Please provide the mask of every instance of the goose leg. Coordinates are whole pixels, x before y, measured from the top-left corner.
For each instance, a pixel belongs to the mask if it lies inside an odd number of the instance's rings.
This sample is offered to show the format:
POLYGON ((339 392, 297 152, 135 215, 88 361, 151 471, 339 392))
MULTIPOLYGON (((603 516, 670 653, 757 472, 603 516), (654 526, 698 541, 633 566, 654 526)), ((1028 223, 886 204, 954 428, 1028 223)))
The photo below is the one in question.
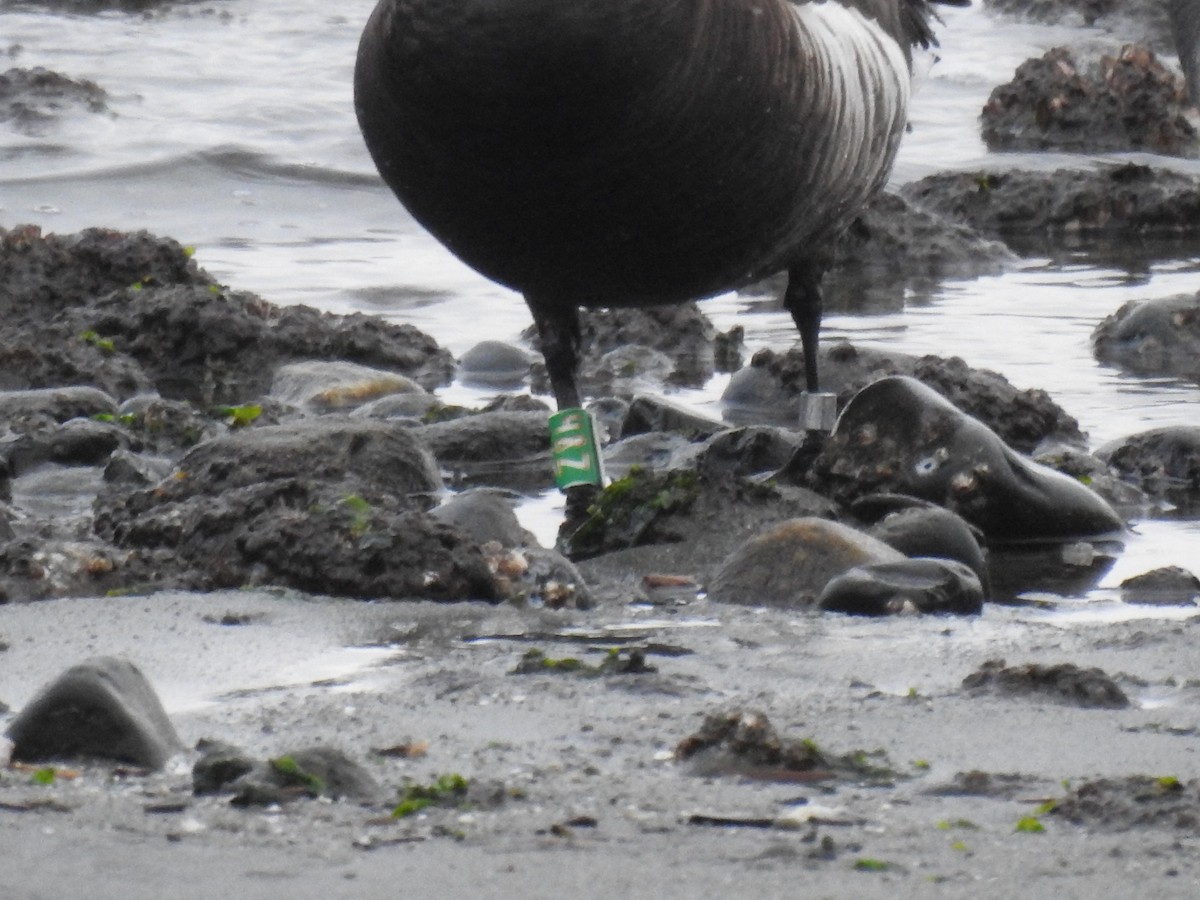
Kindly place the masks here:
POLYGON ((785 308, 789 311, 800 334, 804 356, 806 381, 806 388, 809 393, 817 393, 819 389, 818 356, 820 327, 823 308, 823 300, 820 284, 824 272, 823 267, 810 263, 804 263, 791 267, 788 271, 788 281, 783 300, 785 308))
POLYGON ((806 391, 801 397, 800 419, 802 428, 811 432, 827 432, 832 429, 836 415, 836 395, 820 392, 818 354, 823 304, 821 281, 828 264, 820 260, 810 260, 792 266, 788 271, 788 282, 783 301, 799 331, 804 355, 806 383, 806 391))
MULTIPOLYGON (((576 411, 567 420, 578 420, 567 426, 572 436, 565 439, 566 445, 576 451, 574 462, 578 463, 580 444, 586 444, 582 452, 591 454, 592 475, 587 482, 578 482, 562 488, 565 495, 565 516, 559 532, 561 544, 588 518, 590 508, 600 493, 603 476, 589 414, 582 410, 577 381, 580 347, 582 338, 577 308, 572 305, 543 303, 527 295, 526 301, 530 309, 540 336, 541 348, 559 413, 569 410, 576 411)), ((562 417, 551 417, 552 451, 555 457, 556 477, 561 487, 564 483, 559 477, 559 469, 565 463, 560 454, 560 439, 555 433, 555 421, 562 417)))
POLYGON ((541 302, 528 294, 525 299, 530 309, 540 337, 541 347, 552 389, 559 410, 578 408, 581 404, 577 383, 579 352, 582 339, 577 307, 570 305, 541 302))

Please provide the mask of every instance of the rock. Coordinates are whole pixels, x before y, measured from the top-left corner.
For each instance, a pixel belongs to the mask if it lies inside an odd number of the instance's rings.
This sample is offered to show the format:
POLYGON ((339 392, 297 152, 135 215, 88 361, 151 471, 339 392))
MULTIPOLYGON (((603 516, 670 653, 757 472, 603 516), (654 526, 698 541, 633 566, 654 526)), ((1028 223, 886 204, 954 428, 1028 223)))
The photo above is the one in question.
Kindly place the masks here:
POLYGON ((584 559, 614 550, 645 544, 683 540, 667 523, 673 514, 688 514, 700 492, 696 473, 689 469, 660 471, 632 468, 627 475, 610 483, 587 511, 587 517, 567 535, 560 535, 560 543, 566 555, 574 559, 584 559))
POLYGON ((1004 241, 1016 250, 1045 255, 1047 241, 1074 245, 1085 239, 1127 240, 1132 234, 1142 238, 1173 238, 1194 240, 1200 233, 1200 179, 1181 173, 1129 163, 1092 169, 1044 171, 984 171, 935 174, 902 187, 903 194, 916 202, 1004 241))
POLYGON ((416 432, 429 446, 440 465, 453 471, 454 478, 465 484, 479 483, 518 490, 547 488, 553 485, 553 468, 551 463, 548 418, 544 412, 498 412, 475 414, 424 426, 416 432))
POLYGON ((114 657, 96 657, 72 667, 39 692, 15 718, 6 732, 13 742, 12 759, 33 762, 81 758, 114 760, 150 769, 160 769, 182 745, 149 681, 132 662, 114 657))
POLYGON ((871 536, 839 523, 810 517, 785 521, 745 542, 723 561, 708 585, 708 596, 711 601, 790 608, 809 608, 832 579, 856 566, 900 561, 904 556, 871 536))
POLYGON ((980 421, 968 416, 939 394, 914 379, 899 376, 882 379, 863 389, 847 406, 809 475, 812 488, 845 504, 870 493, 901 493, 928 500, 952 510, 980 529, 990 541, 1060 541, 1122 531, 1124 522, 1100 497, 1080 483, 1018 455, 980 421))
POLYGON ((1200 383, 1200 293, 1193 295, 1180 295, 1143 301, 1129 301, 1097 325, 1092 334, 1093 351, 1099 361, 1142 376, 1186 378, 1200 383))
POLYGON ((10 123, 17 131, 30 135, 44 134, 52 122, 72 108, 94 113, 108 113, 107 94, 100 86, 89 80, 76 80, 41 67, 29 69, 12 68, 0 75, 0 123, 10 123))
MULTIPOLYGON (((216 284, 191 258, 191 253, 173 239, 156 237, 145 231, 130 233, 94 228, 70 235, 43 234, 38 227, 25 225, 6 230, 0 227, 0 322, 32 316, 42 318, 52 312, 86 304, 94 299, 135 284, 186 284, 208 286, 216 284)), ((69 337, 78 344, 80 332, 73 332, 69 337)))
POLYGON ((1043 57, 1027 61, 1017 68, 1013 81, 994 89, 982 111, 983 137, 990 151, 1053 150, 1096 153, 1140 150, 1180 156, 1194 155, 1200 148, 1200 136, 1185 113, 1188 105, 1184 82, 1160 64, 1152 51, 1142 46, 1126 45, 1117 56, 1102 56, 1096 64, 1079 63, 1067 48, 1052 48, 1043 57))
POLYGON ((317 412, 344 411, 356 408, 381 397, 396 394, 426 393, 422 387, 410 378, 391 372, 341 360, 310 360, 283 365, 276 371, 270 389, 270 395, 280 402, 317 412))
POLYGON ((1005 695, 1020 695, 1049 698, 1071 705, 1086 708, 1120 709, 1129 706, 1129 699, 1113 679, 1098 668, 1081 668, 1071 663, 1049 665, 1035 664, 1007 667, 1003 660, 990 660, 963 680, 963 688, 973 692, 988 691, 1005 695))
POLYGON ((1168 4, 1160 0, 985 0, 986 8, 1000 13, 1044 23, 1101 28, 1112 34, 1139 40, 1150 40, 1164 47, 1170 46, 1171 38, 1166 8, 1168 4))
POLYGON ((241 404, 265 394, 278 365, 303 360, 344 360, 406 375, 427 388, 448 382, 454 367, 450 354, 414 327, 363 315, 337 316, 300 306, 277 307, 251 293, 224 290, 193 263, 184 247, 145 233, 130 234, 92 229, 70 237, 42 236, 38 229, 28 227, 0 233, 0 372, 5 372, 0 388, 18 389, 90 383, 121 399, 149 392, 201 405, 241 404))
POLYGON ((65 386, 41 389, 0 391, 0 418, 10 429, 24 430, 21 426, 25 421, 62 423, 71 419, 101 416, 111 416, 117 412, 117 401, 104 391, 89 386, 65 386))
POLYGON ((852 511, 857 517, 871 523, 868 533, 909 557, 933 557, 957 561, 967 566, 979 580, 985 599, 990 593, 987 558, 978 533, 959 515, 934 504, 899 495, 871 495, 854 502, 852 511))
POLYGON ((691 440, 708 437, 725 428, 723 424, 660 397, 640 394, 633 399, 620 432, 621 437, 657 431, 667 431, 678 432, 691 440))
POLYGON ((397 423, 330 417, 283 425, 237 430, 197 445, 178 462, 178 486, 169 492, 173 499, 183 499, 200 493, 214 495, 274 480, 305 476, 346 484, 346 491, 357 493, 370 500, 387 495, 403 496, 441 491, 441 479, 435 463, 419 432, 397 423))
POLYGON ((653 431, 626 437, 603 450, 604 471, 612 479, 623 479, 635 468, 662 470, 685 468, 690 467, 699 452, 699 446, 678 433, 671 431, 653 431))
POLYGON ((1188 507, 1194 503, 1200 490, 1200 426, 1181 425, 1156 428, 1110 442, 1096 451, 1096 456, 1124 478, 1131 481, 1147 493, 1156 497, 1167 497, 1188 507))
POLYGON ((149 489, 131 491, 108 487, 96 501, 95 532, 131 553, 122 577, 158 585, 204 589, 274 583, 316 593, 369 598, 498 599, 497 588, 477 544, 453 527, 432 519, 422 511, 442 484, 429 452, 413 433, 402 425, 359 419, 325 417, 293 424, 241 430, 197 446, 179 462, 176 475, 149 489))
POLYGON ((215 794, 255 768, 256 762, 246 751, 221 741, 203 739, 196 745, 201 754, 193 766, 192 773, 193 793, 197 795, 215 794))
POLYGON ((986 238, 967 226, 919 206, 900 194, 885 190, 878 193, 838 240, 831 280, 834 285, 863 280, 874 282, 896 284, 903 289, 905 279, 923 278, 973 277, 1002 271, 1016 259, 1004 244, 986 238))
MULTIPOLYGON (((227 429, 219 418, 203 415, 190 404, 179 400, 169 400, 153 395, 136 395, 123 402, 118 410, 117 422, 138 439, 144 450, 177 457, 203 441, 215 438, 225 433, 227 429)), ((252 422, 256 425, 270 424, 270 417, 261 413, 252 422)))
POLYGON ((556 550, 542 548, 536 545, 507 549, 497 541, 484 543, 481 548, 497 587, 498 596, 511 603, 539 608, 584 610, 592 607, 593 599, 586 580, 574 564, 556 550))
POLYGON ((560 531, 559 546, 570 557, 581 562, 580 569, 592 584, 626 583, 631 573, 638 573, 637 584, 629 589, 640 591, 640 574, 648 572, 686 573, 701 582, 744 541, 744 534, 754 534, 781 520, 807 516, 834 516, 833 502, 805 488, 722 475, 710 477, 690 468, 663 472, 635 468, 624 478, 616 480, 606 488, 577 529, 560 531))
POLYGON ((521 526, 514 511, 511 496, 497 489, 479 488, 452 495, 430 513, 433 518, 454 526, 480 545, 493 540, 506 548, 538 544, 533 535, 521 526))
MULTIPOLYGON (((987 424, 1014 448, 1026 453, 1048 440, 1079 446, 1085 442, 1077 423, 1042 390, 1017 390, 1001 374, 969 367, 962 359, 931 356, 916 358, 903 353, 887 352, 840 343, 822 350, 820 363, 823 389, 836 393, 841 409, 864 387, 888 375, 910 375, 945 396, 957 406, 987 424)), ((782 354, 767 349, 755 354, 749 367, 733 375, 722 399, 728 418, 744 422, 755 409, 767 409, 769 422, 794 426, 798 420, 800 396, 804 388, 803 350, 794 348, 782 354)))
POLYGON ((303 797, 343 798, 363 803, 379 802, 385 793, 368 770, 339 750, 323 746, 304 748, 263 761, 255 761, 237 748, 215 741, 204 749, 204 755, 193 768, 193 787, 196 794, 228 792, 234 794, 230 802, 236 806, 264 806, 284 803, 303 797))
POLYGON ((1041 448, 1033 457, 1034 461, 1064 474, 1086 485, 1103 498, 1127 521, 1146 517, 1151 512, 1152 504, 1147 494, 1134 485, 1120 479, 1116 473, 1096 456, 1079 448, 1049 445, 1041 448))
POLYGON ((485 340, 475 345, 466 352, 459 361, 459 378, 463 383, 488 386, 518 386, 528 377, 535 357, 520 348, 505 342, 494 340, 485 340))
POLYGON ((870 616, 892 615, 912 612, 938 614, 978 614, 982 610, 984 594, 979 578, 969 567, 953 560, 929 558, 913 558, 894 562, 857 566, 830 580, 817 598, 817 605, 823 610, 870 616))
POLYGON ((762 473, 776 471, 786 465, 801 444, 801 435, 795 431, 769 426, 748 426, 748 427, 724 430, 712 436, 697 450, 696 465, 701 474, 712 478, 725 477, 747 477, 762 473))
POLYGON ((1169 566, 1156 569, 1124 580, 1120 585, 1123 600, 1127 603, 1168 606, 1173 605, 1195 605, 1200 596, 1200 581, 1194 573, 1177 566, 1169 566))
POLYGON ((1170 775, 1159 776, 1135 775, 1130 777, 1092 780, 1070 789, 1065 797, 1057 800, 1049 811, 1052 816, 1088 828, 1088 833, 1136 830, 1140 835, 1150 828, 1174 829, 1184 834, 1192 834, 1200 824, 1200 784, 1194 781, 1183 782, 1170 775))
POLYGON ((132 442, 128 434, 115 424, 87 419, 74 419, 63 424, 24 434, 12 441, 0 444, 0 455, 12 476, 17 477, 33 468, 46 463, 68 466, 103 466, 112 454, 119 449, 128 447, 132 442))
POLYGON ((734 709, 706 716, 699 731, 679 742, 675 750, 675 759, 689 762, 694 773, 705 776, 731 774, 771 781, 785 782, 845 778, 877 784, 890 783, 897 775, 882 751, 869 752, 861 751, 837 754, 822 750, 812 739, 794 740, 780 736, 765 714, 757 710, 734 709), (808 777, 797 778, 797 772, 808 777))

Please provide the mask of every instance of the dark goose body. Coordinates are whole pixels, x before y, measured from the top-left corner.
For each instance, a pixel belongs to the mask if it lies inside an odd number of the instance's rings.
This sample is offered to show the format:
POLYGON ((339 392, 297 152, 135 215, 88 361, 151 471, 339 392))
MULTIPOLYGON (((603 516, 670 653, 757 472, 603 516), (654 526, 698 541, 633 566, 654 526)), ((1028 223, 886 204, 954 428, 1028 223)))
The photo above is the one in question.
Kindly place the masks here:
POLYGON ((885 181, 906 124, 911 45, 931 43, 926 0, 854 0, 794 3, 783 0, 380 0, 362 36, 355 78, 356 109, 367 145, 384 179, 417 220, 469 266, 525 295, 540 329, 559 405, 578 402, 574 384, 576 307, 664 304, 704 298, 786 268, 794 284, 787 302, 799 324, 820 314, 818 286, 832 240, 885 181))

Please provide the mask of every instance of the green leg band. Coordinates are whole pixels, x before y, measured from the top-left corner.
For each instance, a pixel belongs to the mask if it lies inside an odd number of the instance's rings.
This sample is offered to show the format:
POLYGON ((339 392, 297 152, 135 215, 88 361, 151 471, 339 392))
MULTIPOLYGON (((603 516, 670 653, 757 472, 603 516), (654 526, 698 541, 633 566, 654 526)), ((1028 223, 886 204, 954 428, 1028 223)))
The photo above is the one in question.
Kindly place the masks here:
POLYGON ((583 408, 560 410, 550 417, 550 432, 556 482, 560 490, 583 484, 603 486, 602 462, 590 414, 583 408))

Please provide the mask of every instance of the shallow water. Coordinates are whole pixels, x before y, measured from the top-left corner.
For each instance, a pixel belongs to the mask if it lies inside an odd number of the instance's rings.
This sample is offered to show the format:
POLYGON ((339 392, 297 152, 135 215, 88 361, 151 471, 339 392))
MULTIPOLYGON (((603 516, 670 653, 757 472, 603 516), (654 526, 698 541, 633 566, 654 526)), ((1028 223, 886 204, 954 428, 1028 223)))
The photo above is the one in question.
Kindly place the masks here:
MULTIPOLYGON (((61 234, 96 225, 164 233, 195 247, 198 261, 225 282, 282 303, 307 303, 329 311, 378 313, 416 324, 457 354, 484 338, 516 339, 530 318, 519 297, 486 281, 455 260, 412 222, 378 179, 360 140, 352 109, 350 81, 356 41, 374 0, 347 0, 336 8, 292 0, 234 0, 183 7, 149 19, 130 15, 68 16, 27 11, 0 11, 0 56, 16 67, 44 66, 75 78, 91 78, 108 91, 111 116, 72 112, 33 136, 0 125, 0 225, 30 222, 61 234)), ((1192 384, 1124 375, 1094 362, 1088 342, 1093 325, 1127 301, 1196 290, 1200 277, 1200 251, 1163 261, 1133 248, 1120 265, 1079 254, 1029 260, 1001 276, 948 281, 907 294, 902 312, 829 315, 824 335, 916 353, 935 352, 999 371, 1020 387, 1043 387, 1076 418, 1095 444, 1154 426, 1195 421, 1200 389, 1192 384)), ((1200 174, 1200 162, 1133 156, 1083 158, 1049 154, 989 155, 979 137, 977 115, 988 93, 1022 61, 1056 44, 1101 40, 1101 31, 1007 23, 976 8, 945 11, 939 58, 922 82, 894 178, 899 183, 944 169, 989 166, 1042 167, 1097 164, 1131 158, 1200 174)), ((1159 564, 1191 565, 1200 530, 1194 522, 1154 522, 1143 525, 1101 587, 1159 564)), ((728 294, 705 305, 719 329, 743 323, 749 350, 793 343, 794 332, 788 316, 728 294)), ((528 505, 525 518, 544 536, 552 529, 557 500, 548 496, 528 505)), ((705 390, 684 392, 678 399, 712 413, 725 381, 718 376, 705 390)), ((455 402, 481 400, 479 391, 456 385, 444 391, 455 402)))

